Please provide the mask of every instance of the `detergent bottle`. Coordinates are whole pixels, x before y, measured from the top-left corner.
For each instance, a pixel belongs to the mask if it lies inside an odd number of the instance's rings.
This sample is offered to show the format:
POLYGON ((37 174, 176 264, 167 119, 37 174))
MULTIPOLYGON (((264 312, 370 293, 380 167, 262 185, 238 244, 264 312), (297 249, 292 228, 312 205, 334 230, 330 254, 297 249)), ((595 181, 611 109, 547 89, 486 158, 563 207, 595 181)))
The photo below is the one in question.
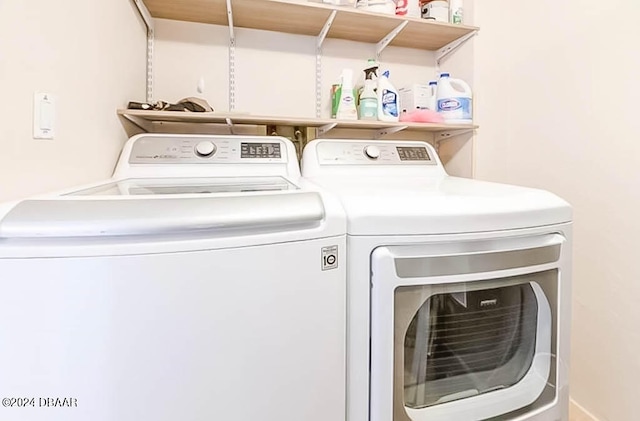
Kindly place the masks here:
POLYGON ((353 78, 353 71, 350 69, 344 69, 342 73, 341 82, 341 86, 338 93, 336 118, 340 120, 358 120, 355 96, 354 97, 353 78))
POLYGON ((399 122, 399 115, 398 92, 389 80, 390 71, 385 71, 382 76, 378 80, 377 94, 378 100, 378 120, 388 122, 399 122))
POLYGON ((437 112, 437 86, 438 82, 434 80, 430 81, 429 80, 428 88, 429 86, 428 95, 428 109, 437 112))
POLYGON ((364 87, 359 96, 359 120, 372 120, 377 121, 378 117, 378 100, 375 87, 376 87, 376 82, 374 79, 377 75, 378 66, 375 60, 369 59, 366 70, 364 68, 365 78, 364 87))
POLYGON ((472 91, 469 85, 465 82, 459 79, 451 79, 449 73, 441 73, 440 77, 437 84, 437 110, 442 116, 447 123, 451 123, 468 124, 472 123, 472 91))
POLYGON ((378 121, 378 101, 377 96, 375 90, 375 82, 370 79, 366 79, 364 89, 360 95, 359 108, 359 118, 362 120, 371 120, 378 121))

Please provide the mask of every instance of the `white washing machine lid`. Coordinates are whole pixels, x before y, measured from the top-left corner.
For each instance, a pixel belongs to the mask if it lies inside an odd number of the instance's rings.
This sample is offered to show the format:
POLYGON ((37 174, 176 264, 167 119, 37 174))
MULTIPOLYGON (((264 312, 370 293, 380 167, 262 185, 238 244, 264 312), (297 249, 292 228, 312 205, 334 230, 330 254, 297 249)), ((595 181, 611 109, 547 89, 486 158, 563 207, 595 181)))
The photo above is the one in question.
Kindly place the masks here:
POLYGON ((230 231, 251 233, 261 230, 279 230, 316 227, 328 221, 321 193, 301 189, 284 178, 285 177, 264 177, 148 178, 113 180, 58 194, 28 199, 4 207, 0 212, 0 239, 25 238, 54 238, 170 235, 177 233, 212 231, 230 231))
POLYGON ((217 177, 131 178, 110 182, 89 188, 65 194, 69 196, 136 196, 202 194, 241 193, 298 190, 298 187, 282 177, 272 176, 274 177, 217 177))
POLYGON ((348 220, 348 234, 353 235, 420 235, 464 233, 507 230, 543 226, 571 222, 572 210, 567 202, 547 191, 448 176, 440 177, 376 177, 356 178, 323 176, 310 180, 337 195, 346 211, 348 220))

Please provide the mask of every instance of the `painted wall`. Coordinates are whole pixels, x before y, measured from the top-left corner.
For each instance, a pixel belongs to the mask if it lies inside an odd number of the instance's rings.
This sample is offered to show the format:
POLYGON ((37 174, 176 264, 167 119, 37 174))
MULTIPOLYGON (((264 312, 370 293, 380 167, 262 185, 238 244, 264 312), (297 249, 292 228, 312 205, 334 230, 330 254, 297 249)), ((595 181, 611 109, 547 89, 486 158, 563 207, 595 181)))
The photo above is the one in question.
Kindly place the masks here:
POLYGON ((637 421, 638 383, 640 376, 640 307, 640 268, 637 264, 640 245, 640 121, 638 115, 640 56, 638 52, 640 4, 629 0, 565 2, 542 0, 534 2, 516 2, 504 0, 483 0, 475 13, 476 22, 482 29, 476 41, 476 83, 478 119, 481 128, 477 137, 476 173, 477 177, 548 189, 571 201, 575 211, 572 365, 571 393, 574 400, 600 420, 637 421))
POLYGON ((62 7, 60 2, 44 0, 1 0, 0 6, 0 201, 8 200, 103 178, 110 176, 126 135, 115 113, 117 108, 123 108, 131 98, 144 99, 146 31, 131 1, 67 0, 62 7), (56 139, 48 141, 32 139, 33 92, 52 92, 57 98, 56 139))
MULTIPOLYGON (((316 117, 315 97, 316 38, 312 37, 236 28, 237 43, 235 64, 236 112, 272 116, 316 117)), ((228 74, 229 64, 228 46, 229 34, 227 27, 157 19, 156 25, 154 98, 174 102, 191 95, 205 98, 216 110, 224 112, 229 110, 228 74), (198 92, 197 87, 201 78, 204 82, 204 92, 198 92)), ((343 68, 353 69, 355 83, 362 82, 367 59, 375 57, 375 45, 327 38, 323 47, 322 70, 322 118, 330 118, 330 86, 338 81, 343 68)), ((394 47, 387 47, 380 59, 381 68, 391 70, 391 80, 397 88, 415 83, 426 83, 437 76, 434 52, 394 47)), ((472 176, 472 144, 468 137, 449 142, 441 149, 450 171, 458 175, 472 176)), ((469 45, 442 64, 445 69, 473 83, 473 45, 469 45)), ((373 137, 373 131, 333 130, 324 137, 373 137)), ((402 132, 385 138, 434 140, 430 134, 402 132)))
MULTIPOLYGON (((315 117, 315 37, 293 35, 239 28, 236 32, 237 45, 236 54, 236 111, 260 115, 279 116, 315 117)), ((228 27, 164 20, 160 19, 156 21, 155 76, 155 98, 173 102, 190 95, 202 96, 217 110, 226 112, 229 108, 228 93, 228 27), (199 94, 196 89, 200 77, 205 80, 205 91, 199 94)), ((322 105, 323 117, 328 118, 330 114, 330 88, 333 83, 338 83, 342 68, 352 68, 355 78, 360 78, 368 58, 375 57, 375 45, 330 39, 324 43, 322 105)), ((381 67, 391 70, 392 81, 400 85, 427 81, 435 77, 434 56, 431 52, 389 47, 381 56, 381 67)))

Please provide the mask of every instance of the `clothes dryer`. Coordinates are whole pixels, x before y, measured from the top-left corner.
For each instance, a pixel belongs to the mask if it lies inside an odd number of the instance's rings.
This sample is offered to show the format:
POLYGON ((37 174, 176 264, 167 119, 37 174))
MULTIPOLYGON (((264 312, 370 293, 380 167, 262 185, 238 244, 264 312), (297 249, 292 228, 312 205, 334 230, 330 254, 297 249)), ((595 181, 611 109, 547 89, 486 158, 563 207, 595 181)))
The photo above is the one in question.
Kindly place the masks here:
POLYGON ((347 366, 347 421, 443 421, 507 420, 548 421, 567 420, 568 403, 569 345, 571 274, 571 207, 550 192, 448 176, 434 149, 425 142, 406 141, 316 140, 305 147, 302 163, 303 177, 336 194, 347 212, 348 315, 347 366))

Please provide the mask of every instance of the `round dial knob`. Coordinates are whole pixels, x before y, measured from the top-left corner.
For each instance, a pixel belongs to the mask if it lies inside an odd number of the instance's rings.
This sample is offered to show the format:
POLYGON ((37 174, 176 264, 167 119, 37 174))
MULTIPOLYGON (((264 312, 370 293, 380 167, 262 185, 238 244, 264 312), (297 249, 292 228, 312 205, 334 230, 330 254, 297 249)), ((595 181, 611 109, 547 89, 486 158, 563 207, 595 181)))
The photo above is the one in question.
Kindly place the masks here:
POLYGON ((367 157, 374 160, 379 158, 381 154, 381 153, 380 149, 376 146, 370 145, 365 147, 364 152, 367 157))
POLYGON ((215 153, 217 148, 216 147, 214 143, 210 141, 200 141, 195 147, 195 151, 197 155, 203 157, 207 157, 211 156, 215 153))

